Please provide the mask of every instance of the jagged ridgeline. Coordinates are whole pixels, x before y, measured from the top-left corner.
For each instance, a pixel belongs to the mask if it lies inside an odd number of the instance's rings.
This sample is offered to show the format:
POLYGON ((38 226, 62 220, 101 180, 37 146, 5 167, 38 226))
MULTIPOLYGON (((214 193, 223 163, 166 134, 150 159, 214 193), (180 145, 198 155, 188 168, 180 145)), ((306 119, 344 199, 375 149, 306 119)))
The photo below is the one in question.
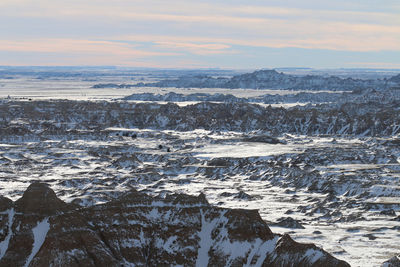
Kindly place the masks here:
MULTIPOLYGON (((316 76, 293 76, 271 71, 258 71, 229 78, 194 76, 146 84, 126 85, 135 88, 127 90, 87 90, 93 92, 118 92, 118 97, 134 93, 124 98, 104 100, 45 100, 8 97, 0 101, 0 191, 6 198, 0 198, 0 266, 275 266, 348 266, 337 257, 357 266, 379 265, 388 258, 384 266, 396 266, 399 261, 398 248, 395 244, 399 227, 399 186, 400 102, 399 75, 386 79, 366 80, 316 76), (299 244, 286 235, 275 235, 269 227, 275 232, 288 233, 297 241, 313 243, 323 247, 330 255, 313 245, 299 244), (300 89, 295 91, 260 90, 274 85, 274 80, 283 86, 276 89, 300 89), (305 106, 272 107, 268 104, 299 103, 305 106), (34 184, 22 195, 28 184, 37 181, 46 182, 55 192, 42 184, 34 184), (156 88, 152 86, 201 87, 196 89, 156 88), (233 90, 203 87, 236 88, 238 85, 245 90, 233 90), (259 210, 236 210, 236 206, 259 210), (212 205, 208 203, 203 195, 195 196, 203 191, 212 205), (147 101, 166 101, 162 103, 151 103, 147 101), (190 195, 173 195, 177 192, 190 195)), ((100 79, 92 82, 111 81, 107 79, 100 79)))
POLYGON ((379 90, 399 85, 400 75, 394 76, 389 79, 364 79, 342 78, 334 76, 329 77, 314 75, 298 76, 281 73, 274 70, 259 70, 254 72, 237 75, 230 78, 221 77, 215 78, 211 76, 203 75, 185 76, 175 79, 168 79, 150 83, 146 83, 140 82, 136 84, 115 84, 111 83, 94 85, 93 88, 113 88, 150 87, 165 87, 188 88, 223 88, 236 89, 240 88, 245 89, 269 89, 292 90, 320 90, 343 91, 352 91, 356 89, 367 89, 371 88, 379 90))
POLYGON ((110 202, 85 208, 63 202, 45 183, 33 183, 27 189, 21 198, 14 202, 4 197, 0 197, 0 266, 351 266, 345 262, 337 259, 315 245, 297 243, 287 235, 273 234, 256 210, 227 209, 215 207, 209 204, 203 194, 197 197, 181 194, 169 195, 164 198, 152 197, 134 190, 110 202))
POLYGON ((347 103, 337 106, 325 105, 298 107, 287 109, 281 108, 263 107, 246 103, 201 103, 182 107, 172 103, 164 104, 146 103, 74 101, 61 100, 59 101, 16 101, 0 102, 0 138, 5 141, 10 138, 37 139, 46 135, 55 135, 67 132, 71 137, 75 134, 83 135, 82 130, 92 130, 86 134, 92 135, 103 129, 110 127, 164 129, 187 131, 196 129, 217 130, 225 130, 247 132, 257 130, 267 131, 275 135, 280 135, 285 133, 307 135, 320 135, 324 134, 335 135, 370 136, 392 136, 400 133, 400 112, 398 112, 398 102, 387 103, 383 104, 377 103, 372 104, 364 103, 347 103))

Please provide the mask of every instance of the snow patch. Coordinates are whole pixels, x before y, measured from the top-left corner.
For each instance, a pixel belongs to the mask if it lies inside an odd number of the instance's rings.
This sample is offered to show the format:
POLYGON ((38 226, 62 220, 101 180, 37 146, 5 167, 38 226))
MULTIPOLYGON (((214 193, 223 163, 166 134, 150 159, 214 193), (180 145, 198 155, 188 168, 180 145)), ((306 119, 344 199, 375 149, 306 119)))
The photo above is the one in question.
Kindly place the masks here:
POLYGON ((12 233, 12 226, 14 218, 15 212, 13 208, 7 211, 8 215, 8 233, 5 239, 1 242, 0 243, 0 259, 2 259, 6 252, 8 248, 10 239, 11 239, 12 233))
MULTIPOLYGON (((200 210, 201 216, 201 230, 198 235, 199 235, 200 239, 199 244, 200 246, 198 250, 198 254, 196 262, 196 267, 208 266, 209 258, 208 253, 213 243, 213 240, 211 236, 212 231, 214 230, 220 220, 220 218, 217 218, 209 222, 207 221, 206 220, 203 210, 200 210)), ((221 214, 221 218, 224 215, 225 214, 221 214)))
POLYGON ((322 252, 314 249, 308 249, 305 254, 305 256, 308 260, 310 264, 314 264, 317 261, 324 256, 322 252))
MULTIPOLYGON (((266 258, 268 254, 271 254, 274 250, 276 246, 277 241, 279 238, 277 235, 276 237, 263 243, 258 249, 255 255, 257 255, 259 256, 255 265, 256 266, 262 266, 262 265, 266 258)), ((252 259, 252 257, 249 262, 248 260, 248 266, 251 266, 249 265, 252 259)))
POLYGON ((25 264, 24 267, 28 267, 30 263, 40 249, 44 242, 47 234, 50 228, 50 224, 48 222, 48 218, 47 218, 40 222, 39 222, 37 226, 32 229, 32 230, 34 237, 34 241, 32 251, 25 264))

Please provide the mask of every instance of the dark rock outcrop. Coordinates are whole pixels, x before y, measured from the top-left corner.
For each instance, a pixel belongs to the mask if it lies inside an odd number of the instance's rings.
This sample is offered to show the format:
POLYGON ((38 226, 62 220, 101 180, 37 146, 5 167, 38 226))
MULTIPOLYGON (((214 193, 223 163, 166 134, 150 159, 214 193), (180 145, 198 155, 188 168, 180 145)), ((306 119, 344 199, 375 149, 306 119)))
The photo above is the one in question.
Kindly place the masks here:
POLYGON ((297 229, 305 229, 303 225, 297 220, 294 219, 290 217, 286 217, 288 218, 280 218, 277 223, 273 224, 274 226, 278 226, 286 228, 297 229))
POLYGON ((46 184, 37 182, 38 183, 33 183, 27 188, 22 197, 15 202, 15 208, 17 212, 21 212, 25 214, 39 214, 44 216, 53 215, 69 209, 69 205, 64 202, 57 197, 54 191, 49 188, 46 184))
POLYGON ((395 256, 386 261, 382 264, 382 267, 400 267, 400 255, 396 256, 395 256))
POLYGON ((348 264, 335 258, 326 252, 312 244, 299 244, 286 235, 282 236, 273 233, 255 210, 240 210, 219 208, 209 205, 204 195, 196 197, 179 194, 164 198, 148 196, 140 192, 133 191, 114 201, 86 208, 77 208, 58 199, 53 191, 44 184, 36 183, 30 186, 21 198, 15 202, 16 214, 8 201, 2 199, 9 209, 0 215, 1 221, 9 221, 0 225, 7 236, 0 236, 0 242, 4 242, 5 251, 0 256, 0 266, 118 266, 169 266, 174 265, 195 266, 241 266, 245 264, 256 266, 349 266, 348 264))
POLYGON ((259 136, 255 136, 247 137, 242 140, 245 142, 256 142, 272 144, 277 144, 282 142, 278 139, 270 136, 260 135, 259 136))
POLYGON ((8 198, 1 196, 0 197, 0 212, 4 211, 13 207, 13 203, 12 200, 8 199, 8 198))
MULTIPOLYGON (((47 138, 67 133, 69 138, 82 137, 93 138, 110 127, 168 129, 183 131, 190 131, 196 129, 240 131, 248 132, 257 130, 276 136, 286 133, 304 135, 351 135, 374 136, 394 136, 399 133, 400 114, 397 110, 400 102, 394 102, 389 104, 380 102, 365 104, 350 103, 337 106, 321 105, 315 106, 296 107, 289 109, 266 107, 245 103, 214 103, 206 102, 181 107, 175 104, 137 103, 115 102, 37 101, 33 102, 19 102, 23 108, 14 114, 9 111, 14 102, 0 103, 0 140, 14 142, 26 139, 31 140, 47 138), (29 121, 29 125, 21 125, 21 128, 27 129, 26 134, 18 135, 1 130, 10 128, 11 121, 19 118, 29 121), (44 122, 60 125, 56 130, 51 130, 44 122)), ((269 138, 261 141, 274 141, 269 138)))

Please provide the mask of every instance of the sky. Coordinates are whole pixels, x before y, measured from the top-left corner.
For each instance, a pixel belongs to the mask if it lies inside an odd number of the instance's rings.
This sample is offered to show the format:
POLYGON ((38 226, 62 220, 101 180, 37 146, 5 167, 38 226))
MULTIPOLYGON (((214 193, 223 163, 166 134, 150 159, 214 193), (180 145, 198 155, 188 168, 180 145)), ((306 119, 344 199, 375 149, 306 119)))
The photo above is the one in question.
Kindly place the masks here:
POLYGON ((289 67, 335 68, 400 68, 400 0, 392 0, 253 0, 120 0, 0 0, 0 65, 71 66, 110 66, 172 68, 204 68, 247 69, 289 67))

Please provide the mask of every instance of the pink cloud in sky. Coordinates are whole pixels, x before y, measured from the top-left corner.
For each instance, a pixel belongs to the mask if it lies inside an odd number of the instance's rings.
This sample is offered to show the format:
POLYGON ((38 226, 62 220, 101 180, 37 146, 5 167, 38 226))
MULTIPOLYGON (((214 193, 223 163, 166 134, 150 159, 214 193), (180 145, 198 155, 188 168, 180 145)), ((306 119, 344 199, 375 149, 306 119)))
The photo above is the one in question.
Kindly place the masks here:
MULTIPOLYGON (((392 53, 394 58, 400 54, 400 6, 396 0, 388 0, 384 5, 378 4, 375 8, 358 0, 339 0, 334 3, 313 0, 295 1, 230 1, 156 0, 152 1, 140 0, 116 0, 112 1, 100 0, 87 1, 69 0, 1 0, 0 6, 0 50, 3 60, 24 60, 22 54, 28 54, 35 58, 39 58, 38 53, 53 53, 55 62, 57 57, 63 62, 81 61, 83 55, 97 64, 109 60, 111 64, 125 65, 132 62, 153 63, 157 65, 157 58, 169 65, 175 62, 197 62, 209 56, 209 65, 216 65, 215 57, 222 61, 223 55, 229 64, 240 64, 255 53, 265 53, 265 61, 258 57, 260 64, 268 60, 267 55, 273 49, 293 48, 306 50, 303 55, 307 54, 309 50, 317 51, 324 50, 327 55, 332 55, 338 51, 356 54, 365 53, 375 54, 384 51, 392 53)), ((371 59, 366 56, 365 63, 371 59)))
POLYGON ((147 51, 135 49, 132 45, 128 45, 124 43, 108 41, 87 40, 71 39, 46 39, 38 39, 22 41, 0 40, 0 50, 7 51, 35 52, 50 53, 58 53, 62 52, 69 53, 105 54, 119 56, 147 57, 148 56, 170 56, 177 55, 177 53, 157 52, 147 51))
POLYGON ((176 51, 184 50, 198 55, 206 55, 219 54, 234 53, 234 51, 230 50, 231 46, 226 44, 214 43, 199 43, 187 42, 165 41, 157 41, 154 39, 152 39, 151 42, 154 42, 158 48, 159 47, 169 49, 176 51))

